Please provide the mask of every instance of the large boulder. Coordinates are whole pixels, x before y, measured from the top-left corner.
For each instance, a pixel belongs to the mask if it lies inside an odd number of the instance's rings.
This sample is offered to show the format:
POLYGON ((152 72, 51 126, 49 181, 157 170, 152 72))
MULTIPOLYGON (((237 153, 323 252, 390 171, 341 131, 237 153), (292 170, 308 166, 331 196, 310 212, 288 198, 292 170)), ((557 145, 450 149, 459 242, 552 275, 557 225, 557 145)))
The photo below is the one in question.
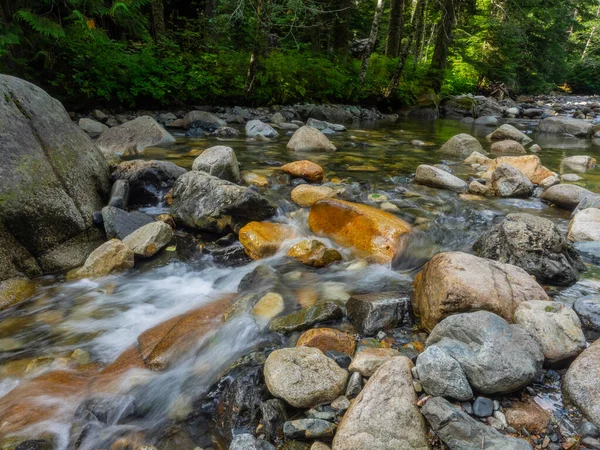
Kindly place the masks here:
POLYGON ((223 146, 215 146, 207 149, 195 159, 192 166, 192 170, 201 171, 208 173, 213 176, 236 183, 241 182, 241 177, 239 169, 239 164, 235 153, 231 147, 223 146))
POLYGON ((111 239, 99 247, 90 254, 81 268, 70 274, 70 277, 77 278, 93 278, 102 277, 113 273, 120 272, 133 268, 134 264, 134 254, 131 249, 118 239, 111 239))
POLYGON ((583 198, 594 194, 593 193, 582 187, 576 185, 564 184, 559 184, 551 187, 542 194, 542 200, 553 204, 561 208, 569 210, 575 209, 583 198))
POLYGON ((210 132, 212 132, 227 124, 227 122, 211 113, 206 111, 199 111, 195 110, 186 114, 183 119, 183 128, 188 129, 192 128, 199 129, 210 132))
POLYGON ((380 367, 371 378, 343 416, 333 441, 332 450, 394 450, 398 449, 415 450, 428 450, 427 433, 423 418, 416 404, 416 396, 413 386, 411 370, 413 366, 410 360, 405 357, 395 357, 380 367))
POLYGON ((502 197, 529 197, 533 192, 533 185, 529 179, 519 170, 507 164, 500 164, 492 174, 491 180, 492 188, 496 195, 502 197))
POLYGON ((525 148, 519 142, 511 140, 503 140, 495 142, 491 145, 491 153, 517 154, 526 154, 525 148))
POLYGON ((570 222, 568 230, 568 238, 570 242, 593 241, 600 241, 600 209, 594 208, 588 208, 577 212, 570 222))
POLYGON ((243 246, 245 251, 251 258, 256 259, 266 258, 275 254, 279 249, 285 240, 294 236, 293 230, 290 226, 282 224, 266 222, 260 222, 252 221, 239 230, 239 239, 243 246))
POLYGON ((540 184, 542 181, 550 176, 555 174, 541 164, 540 158, 535 155, 525 155, 523 156, 509 156, 499 157, 484 163, 484 164, 489 170, 482 176, 487 179, 491 179, 493 172, 501 165, 506 164, 519 170, 534 184, 540 184))
POLYGON ((568 243, 551 220, 525 213, 514 213, 508 215, 503 221, 493 227, 481 236, 474 246, 479 256, 520 267, 543 283, 564 286, 573 284, 577 281, 579 272, 585 269, 578 254, 568 243))
POLYGON ((171 227, 166 222, 156 221, 143 226, 127 236, 123 239, 123 243, 133 251, 135 255, 142 257, 151 257, 168 244, 174 235, 171 227))
POLYGON ((251 120, 245 125, 246 136, 250 138, 262 137, 263 138, 275 138, 279 136, 279 134, 274 128, 267 124, 259 120, 251 120))
POLYGON ((324 199, 313 204, 309 213, 308 224, 312 232, 318 235, 327 237, 342 246, 351 247, 361 256, 368 256, 381 263, 390 263, 398 254, 401 248, 400 240, 403 235, 412 231, 411 225, 391 214, 369 206, 335 199, 324 199))
POLYGON ((448 172, 440 168, 428 165, 419 165, 416 170, 415 179, 414 178, 415 183, 436 188, 446 189, 457 192, 464 192, 469 188, 466 182, 448 172))
POLYGON ((458 158, 466 158, 474 152, 477 152, 481 154, 488 154, 483 148, 480 142, 474 137, 466 133, 462 133, 454 136, 441 146, 438 152, 445 155, 454 156, 458 158))
POLYGON ((427 347, 436 346, 459 363, 473 390, 485 394, 507 394, 525 387, 540 374, 544 360, 542 349, 537 340, 519 325, 512 325, 497 315, 487 311, 476 311, 476 312, 456 314, 446 318, 433 329, 426 343, 427 347))
POLYGON ((0 75, 0 159, 0 281, 16 277, 32 277, 44 272, 52 272, 80 266, 89 254, 102 242, 102 235, 93 226, 92 217, 94 212, 100 210, 107 198, 110 190, 108 165, 102 154, 86 134, 73 122, 61 104, 39 88, 15 77, 0 75))
POLYGON ((506 140, 512 140, 518 142, 524 146, 533 141, 528 136, 517 129, 513 126, 509 124, 504 124, 499 127, 487 137, 490 141, 494 142, 506 140))
POLYGON ((569 400, 583 412, 596 426, 600 427, 600 340, 597 340, 574 361, 569 368, 563 380, 563 390, 569 400))
POLYGON ((126 237, 142 227, 153 222, 152 218, 148 215, 137 211, 127 212, 121 209, 112 206, 108 206, 103 208, 101 212, 106 235, 109 239, 116 238, 123 240, 126 237))
POLYGON ((319 105, 311 108, 308 114, 309 118, 314 118, 318 120, 326 121, 336 123, 343 123, 352 122, 354 118, 352 113, 344 108, 343 106, 333 106, 319 105))
POLYGON ((578 137, 590 137, 593 133, 594 125, 590 122, 583 120, 565 117, 549 117, 542 120, 538 126, 538 130, 543 133, 556 134, 569 134, 578 137))
POLYGON ((237 232, 243 226, 252 221, 261 221, 275 214, 277 208, 272 203, 250 188, 239 186, 230 182, 214 177, 203 172, 191 171, 178 178, 173 188, 173 202, 171 206, 171 213, 176 221, 188 227, 211 232, 224 233, 230 231, 237 232))
POLYGON ((416 370, 420 381, 425 391, 428 395, 435 396, 449 397, 461 401, 471 400, 473 397, 473 393, 468 381, 459 363, 453 358, 436 346, 430 346, 417 357, 416 366, 416 370))
POLYGON ((287 149, 300 152, 305 151, 335 151, 336 148, 323 133, 315 128, 307 126, 303 126, 295 131, 287 145, 287 149))
POLYGON ((89 136, 94 137, 98 136, 108 129, 108 127, 102 123, 92 119, 86 118, 81 118, 78 123, 79 127, 86 132, 89 136))
POLYGON ((582 330, 580 321, 574 310, 559 302, 537 301, 528 301, 520 304, 515 313, 514 319, 515 323, 520 325, 539 341, 547 364, 554 366, 568 361, 580 354, 586 347, 586 340, 582 330))
POLYGON ((460 252, 447 252, 435 255, 414 278, 414 289, 413 308, 420 321, 421 327, 428 331, 432 330, 444 317, 460 312, 484 310, 493 312, 511 321, 515 310, 521 302, 529 300, 548 300, 548 296, 539 284, 521 268, 460 252))
POLYGON ((118 126, 110 128, 104 131, 97 140, 96 143, 102 152, 109 158, 114 154, 121 155, 135 155, 142 152, 145 148, 149 147, 170 145, 176 142, 175 138, 150 116, 142 116, 118 126))
POLYGON ((131 206, 137 206, 154 205, 162 201, 164 196, 172 187, 176 179, 187 172, 186 170, 170 162, 154 160, 133 160, 120 163, 115 169, 111 176, 113 181, 124 180, 128 182, 130 190, 129 195, 129 202, 131 206))
POLYGON ((291 405, 297 408, 309 408, 319 404, 331 402, 344 393, 348 377, 348 372, 340 367, 331 359, 325 356, 321 350, 311 347, 300 346, 300 347, 278 349, 271 353, 265 362, 264 371, 265 382, 271 394, 284 400, 291 405))
POLYGON ((471 417, 459 407, 453 405, 440 396, 429 399, 421 411, 435 432, 450 450, 478 450, 482 449, 491 450, 531 450, 531 446, 526 441, 501 434, 500 432, 471 417))
POLYGON ((407 311, 410 300, 408 296, 399 294, 395 292, 388 292, 386 293, 378 293, 353 295, 346 303, 347 316, 351 319, 360 333, 369 336, 373 336, 380 330, 393 328, 401 324, 407 311))

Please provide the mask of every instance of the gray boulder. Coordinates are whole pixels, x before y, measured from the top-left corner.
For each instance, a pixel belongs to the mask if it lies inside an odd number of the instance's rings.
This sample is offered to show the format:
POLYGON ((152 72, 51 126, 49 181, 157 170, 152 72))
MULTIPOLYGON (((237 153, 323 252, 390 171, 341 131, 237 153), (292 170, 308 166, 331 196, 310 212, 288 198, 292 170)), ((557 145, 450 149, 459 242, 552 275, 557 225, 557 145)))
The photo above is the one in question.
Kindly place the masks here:
POLYGON ((309 117, 312 118, 333 123, 343 123, 352 122, 354 118, 351 112, 345 109, 341 106, 328 106, 323 105, 319 106, 315 106, 311 108, 309 113, 309 117))
POLYGON ((120 163, 113 172, 111 177, 114 182, 118 180, 124 180, 129 183, 130 191, 129 199, 131 206, 137 206, 154 205, 162 201, 164 196, 172 187, 175 181, 182 175, 186 173, 186 170, 170 162, 153 160, 132 160, 120 163))
POLYGON ((213 133, 213 136, 226 139, 229 138, 234 138, 239 136, 240 135, 240 131, 235 128, 226 126, 223 126, 219 128, 213 133))
POLYGON ((542 368, 544 357, 540 344, 519 325, 511 325, 499 316, 486 311, 478 311, 470 313, 457 314, 446 318, 433 329, 427 341, 427 347, 435 345, 459 363, 473 389, 484 394, 504 394, 516 391, 526 386, 538 376, 542 368))
POLYGON ((576 185, 566 184, 558 184, 547 189, 542 195, 542 200, 556 205, 561 208, 571 210, 575 209, 583 198, 595 194, 584 188, 576 185))
POLYGON ((499 125, 499 121, 497 117, 491 116, 482 116, 477 118, 474 122, 475 126, 496 127, 499 125))
POLYGON ((408 296, 403 296, 393 292, 389 293, 383 293, 356 295, 352 296, 346 304, 347 315, 356 326, 360 333, 369 336, 375 335, 379 331, 383 329, 396 327, 401 323, 407 310, 410 299, 408 296))
POLYGON ((436 346, 430 346, 417 357, 416 368, 421 383, 426 393, 433 396, 440 396, 453 398, 460 401, 465 401, 473 398, 473 393, 466 377, 459 363, 453 358, 436 346))
POLYGON ((232 148, 224 146, 214 146, 206 150, 194 160, 192 170, 199 171, 203 171, 213 176, 236 183, 241 182, 241 177, 239 169, 239 164, 235 154, 232 148))
POLYGON ((145 148, 153 146, 164 146, 173 144, 176 142, 175 138, 162 127, 156 120, 149 116, 142 116, 118 126, 110 128, 103 132, 101 136, 95 142, 108 159, 115 155, 135 155, 141 153, 145 148))
POLYGON ((287 150, 300 151, 335 151, 336 148, 323 133, 315 128, 308 126, 303 126, 295 131, 287 145, 287 150))
POLYGON ((495 142, 505 140, 511 140, 516 141, 522 144, 522 145, 526 145, 533 140, 513 126, 509 124, 504 124, 499 127, 493 132, 487 136, 488 140, 495 142))
POLYGON ((492 174, 491 181, 493 191, 500 197, 529 197, 533 192, 533 185, 531 182, 521 171, 514 167, 507 164, 501 164, 496 168, 492 174))
POLYGON ((259 120, 251 120, 245 125, 246 136, 250 138, 260 137, 267 138, 275 138, 279 136, 279 134, 274 128, 267 124, 259 120))
POLYGON ((126 180, 116 180, 113 185, 111 189, 109 201, 107 206, 113 206, 122 209, 126 209, 128 205, 129 199, 129 191, 130 193, 129 182, 126 180))
POLYGON ((415 183, 436 188, 446 189, 457 192, 467 192, 468 186, 466 182, 451 174, 446 171, 436 167, 427 165, 421 165, 417 167, 414 181, 415 183))
POLYGON ((102 216, 106 235, 109 239, 116 238, 123 240, 124 238, 145 225, 153 222, 152 218, 146 214, 137 211, 127 212, 121 209, 110 206, 102 208, 102 216))
POLYGON ((133 251, 135 255, 146 258, 154 255, 169 243, 173 236, 172 228, 166 223, 160 221, 156 221, 145 225, 125 237, 122 242, 133 251))
POLYGON ((183 121, 183 128, 187 129, 194 128, 199 128, 203 130, 212 132, 223 126, 227 126, 227 122, 224 120, 219 118, 213 114, 209 112, 203 111, 191 111, 184 116, 183 121))
POLYGON ((584 120, 576 119, 565 117, 549 117, 542 120, 538 126, 538 130, 543 133, 556 134, 569 134, 578 137, 590 137, 593 133, 593 124, 584 120))
POLYGON ((573 211, 571 217, 573 217, 579 212, 586 209, 593 208, 600 209, 600 195, 590 193, 589 195, 585 195, 580 201, 577 206, 573 211))
POLYGON ((600 427, 600 340, 597 340, 574 361, 569 368, 563 380, 563 391, 568 399, 583 412, 586 417, 592 421, 595 425, 600 427))
POLYGON ((466 133, 462 133, 454 136, 441 146, 438 153, 453 156, 460 158, 466 158, 474 152, 478 152, 480 154, 488 154, 483 148, 480 142, 474 137, 466 133))
POLYGON ((439 397, 433 397, 424 405, 421 411, 431 426, 433 430, 447 446, 451 450, 531 450, 531 446, 526 441, 504 435, 493 428, 482 423, 472 418, 459 407, 453 405, 443 398, 439 397))
POLYGON ((93 227, 92 218, 94 212, 99 210, 107 199, 110 189, 108 164, 98 149, 84 131, 72 121, 62 105, 41 89, 15 77, 0 74, 0 159, 0 280, 16 277, 35 276, 43 272, 52 272, 80 266, 89 254, 102 242, 102 234, 93 227))
POLYGON ((580 257, 550 220, 540 217, 525 213, 510 214, 501 222, 493 227, 481 236, 474 246, 479 256, 520 267, 535 277, 542 283, 564 286, 571 285, 577 281, 579 272, 585 269, 580 257))
POLYGON ((579 317, 584 327, 591 330, 600 331, 600 295, 590 295, 577 299, 574 303, 573 308, 579 317))
POLYGON ((324 121, 318 120, 313 118, 309 118, 306 125, 317 129, 321 131, 328 129, 338 132, 346 131, 346 126, 339 124, 335 124, 324 121))
POLYGON ((108 129, 108 127, 102 123, 92 119, 86 118, 81 118, 78 123, 79 127, 86 132, 89 136, 94 137, 98 136, 108 129))
POLYGON ((188 227, 210 232, 223 233, 231 231, 237 232, 242 227, 252 221, 261 221, 275 214, 277 207, 253 189, 237 185, 225 180, 220 179, 203 172, 191 171, 178 178, 173 187, 173 201, 171 207, 171 213, 177 222, 188 227))

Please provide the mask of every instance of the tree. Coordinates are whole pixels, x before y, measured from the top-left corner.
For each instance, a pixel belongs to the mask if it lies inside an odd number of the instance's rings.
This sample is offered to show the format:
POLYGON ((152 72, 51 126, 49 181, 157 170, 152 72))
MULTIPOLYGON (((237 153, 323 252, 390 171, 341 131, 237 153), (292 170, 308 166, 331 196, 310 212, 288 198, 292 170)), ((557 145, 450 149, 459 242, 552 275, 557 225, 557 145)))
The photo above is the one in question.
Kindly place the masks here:
POLYGON ((386 48, 385 52, 386 56, 393 58, 397 57, 399 53, 404 23, 404 11, 407 6, 408 0, 391 0, 389 18, 388 30, 386 42, 386 48))
POLYGON ((350 20, 353 1, 351 0, 334 0, 333 5, 336 9, 333 11, 334 17, 334 21, 332 29, 333 31, 333 49, 337 52, 345 56, 348 52, 348 48, 350 37, 350 20))
POLYGON ((166 29, 164 17, 164 9, 163 0, 151 0, 152 18, 153 18, 154 34, 157 40, 164 36, 166 32, 166 29))
POLYGON ((371 31, 368 39, 366 48, 362 58, 362 62, 361 67, 359 74, 360 86, 362 88, 366 77, 368 66, 370 58, 375 48, 376 43, 378 38, 380 24, 384 6, 384 0, 377 0, 377 4, 371 28, 371 31))

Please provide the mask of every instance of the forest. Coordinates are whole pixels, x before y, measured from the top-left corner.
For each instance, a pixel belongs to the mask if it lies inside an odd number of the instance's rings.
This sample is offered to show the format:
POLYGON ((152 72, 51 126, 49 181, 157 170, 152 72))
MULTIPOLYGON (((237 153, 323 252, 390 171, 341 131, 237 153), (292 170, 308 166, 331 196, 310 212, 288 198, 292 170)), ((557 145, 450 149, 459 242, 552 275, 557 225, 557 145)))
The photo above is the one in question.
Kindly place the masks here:
POLYGON ((441 96, 468 93, 490 94, 499 90, 509 95, 549 93, 555 91, 577 94, 600 94, 600 1, 594 0, 132 0, 0 0, 0 72, 35 81, 70 106, 119 104, 130 108, 209 103, 261 105, 286 104, 302 101, 388 105, 409 105, 426 92, 441 96))

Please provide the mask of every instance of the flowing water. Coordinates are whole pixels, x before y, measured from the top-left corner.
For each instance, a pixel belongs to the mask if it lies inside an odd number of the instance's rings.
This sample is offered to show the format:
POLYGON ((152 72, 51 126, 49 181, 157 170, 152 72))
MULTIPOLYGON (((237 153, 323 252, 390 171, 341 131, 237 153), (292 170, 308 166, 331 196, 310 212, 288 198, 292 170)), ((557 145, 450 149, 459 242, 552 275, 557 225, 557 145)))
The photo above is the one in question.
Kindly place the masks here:
MULTIPOLYGON (((114 372, 111 377, 97 375, 136 343, 143 332, 174 317, 214 303, 236 292, 241 278, 261 264, 269 264, 282 272, 285 288, 294 294, 285 300, 287 313, 318 300, 344 302, 352 293, 410 290, 413 276, 424 262, 439 251, 454 250, 470 251, 475 240, 500 216, 519 211, 551 218, 564 232, 571 214, 533 199, 462 199, 454 193, 413 185, 410 178, 419 164, 437 164, 442 161, 435 150, 452 135, 465 131, 484 139, 490 128, 472 129, 452 121, 439 120, 435 122, 403 122, 393 125, 362 125, 331 137, 338 152, 301 155, 325 167, 327 178, 345 189, 345 198, 377 206, 383 196, 398 208, 398 215, 414 224, 415 231, 404 243, 403 256, 390 267, 372 265, 353 259, 348 249, 341 249, 345 262, 326 269, 311 270, 286 261, 284 250, 303 236, 311 236, 306 224, 307 213, 289 201, 292 186, 277 167, 299 157, 285 149, 286 136, 272 142, 179 138, 176 145, 167 149, 149 148, 141 158, 169 160, 190 170, 194 158, 189 151, 221 144, 233 147, 243 170, 269 177, 273 185, 264 193, 279 205, 277 221, 292 224, 299 235, 271 259, 232 267, 218 263, 198 249, 215 237, 178 230, 173 244, 153 259, 137 265, 134 271, 97 280, 65 281, 63 274, 36 279, 37 291, 30 301, 0 313, 0 412, 12 411, 0 421, 1 448, 10 448, 11 437, 51 438, 57 448, 73 447, 73 436, 81 436, 78 444, 80 449, 127 448, 119 439, 126 436, 129 443, 146 444, 164 442, 157 448, 217 447, 213 411, 208 405, 220 387, 214 384, 233 362, 255 350, 287 345, 283 338, 266 332, 265 324, 244 315, 213 327, 208 334, 189 340, 183 355, 161 372, 140 367, 114 372), (75 430, 73 416, 81 413, 82 400, 110 394, 113 406, 104 427, 75 430), (184 423, 185 433, 175 432, 172 425, 184 423), (425 147, 414 147, 410 141, 417 139, 427 143, 425 147), (49 376, 56 373, 69 374, 67 378, 49 376)), ((556 137, 533 137, 544 148, 539 154, 543 164, 557 173, 572 172, 559 164, 564 157, 581 153, 600 159, 600 147, 589 141, 556 137)), ((585 294, 597 292, 600 287, 600 272, 592 265, 578 284, 566 289, 550 289, 553 296, 568 303, 585 294)), ((550 383, 537 400, 546 408, 562 408, 559 389, 550 383)), ((600 192, 600 169, 586 171, 579 185, 600 192)), ((470 167, 448 160, 454 174, 466 179, 473 174, 470 167)), ((144 209, 150 215, 168 211, 163 204, 144 209)), ((416 333, 406 342, 424 338, 416 333)), ((350 323, 341 325, 351 331, 350 323)))

